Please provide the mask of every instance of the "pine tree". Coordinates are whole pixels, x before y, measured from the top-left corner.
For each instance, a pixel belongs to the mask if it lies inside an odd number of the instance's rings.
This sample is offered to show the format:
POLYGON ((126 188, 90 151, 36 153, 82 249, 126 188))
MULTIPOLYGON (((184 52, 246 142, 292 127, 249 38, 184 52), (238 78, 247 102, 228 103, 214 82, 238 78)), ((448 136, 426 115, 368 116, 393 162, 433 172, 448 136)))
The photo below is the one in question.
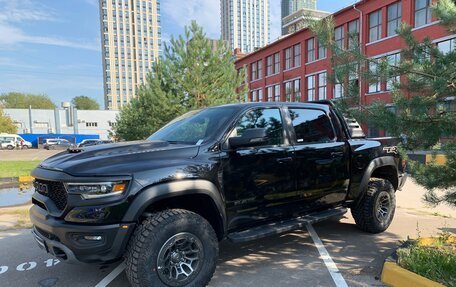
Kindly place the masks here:
MULTIPOLYGON (((425 200, 431 204, 446 203, 451 206, 456 207, 456 123, 455 101, 449 101, 456 94, 456 50, 442 53, 428 37, 419 42, 413 35, 411 27, 403 23, 397 31, 405 43, 405 47, 401 52, 399 63, 391 63, 387 58, 379 59, 372 59, 363 54, 360 48, 357 34, 349 35, 351 45, 346 49, 340 48, 334 40, 334 23, 332 17, 323 20, 310 22, 310 28, 331 52, 331 59, 334 70, 330 78, 333 83, 341 83, 344 87, 344 97, 336 102, 344 112, 371 126, 384 130, 390 135, 403 138, 401 148, 408 151, 429 150, 438 147, 446 154, 447 160, 444 165, 411 163, 411 172, 416 181, 427 189, 425 200), (351 79, 359 79, 371 84, 380 81, 391 81, 393 98, 392 106, 387 106, 381 101, 368 106, 360 105, 359 82, 351 79), (402 81, 394 81, 398 76, 402 76, 402 81), (448 137, 449 141, 441 141, 448 137)), ((456 6, 452 0, 439 0, 432 8, 440 23, 451 33, 456 32, 456 6)))
POLYGON ((121 138, 127 140, 144 139, 172 119, 188 111, 221 104, 237 102, 240 97, 239 95, 245 93, 245 89, 238 90, 245 77, 244 69, 239 72, 235 69, 233 57, 223 42, 219 41, 215 47, 210 43, 202 29, 196 22, 192 21, 191 25, 185 28, 185 34, 171 39, 170 44, 165 46, 163 59, 153 65, 145 84, 140 87, 137 97, 133 99, 129 105, 122 109, 115 130, 116 135, 121 138))

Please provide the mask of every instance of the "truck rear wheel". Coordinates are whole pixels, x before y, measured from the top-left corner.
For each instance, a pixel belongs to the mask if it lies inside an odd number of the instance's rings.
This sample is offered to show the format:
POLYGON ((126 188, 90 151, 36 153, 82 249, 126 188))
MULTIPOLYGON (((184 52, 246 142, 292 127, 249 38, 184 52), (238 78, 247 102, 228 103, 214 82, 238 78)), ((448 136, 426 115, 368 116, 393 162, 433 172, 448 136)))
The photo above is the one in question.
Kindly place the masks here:
POLYGON ((357 207, 351 207, 351 212, 358 228, 364 231, 372 233, 379 233, 385 231, 391 223, 394 216, 396 204, 395 201, 395 191, 390 181, 379 178, 370 178, 368 185, 368 189, 364 197, 357 207))
POLYGON ((131 285, 135 287, 157 286, 171 286, 175 287, 186 286, 206 286, 211 279, 215 270, 218 253, 218 242, 217 237, 212 227, 204 218, 190 211, 178 209, 173 209, 155 213, 143 221, 138 227, 130 241, 126 255, 126 273, 131 285))

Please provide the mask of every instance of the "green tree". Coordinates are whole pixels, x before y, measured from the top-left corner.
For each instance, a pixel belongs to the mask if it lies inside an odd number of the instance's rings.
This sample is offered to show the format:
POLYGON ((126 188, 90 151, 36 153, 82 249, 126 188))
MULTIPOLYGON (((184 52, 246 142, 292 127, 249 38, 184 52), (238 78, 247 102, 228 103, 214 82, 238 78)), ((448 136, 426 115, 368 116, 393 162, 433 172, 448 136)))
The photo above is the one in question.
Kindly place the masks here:
POLYGON ((28 94, 16 92, 5 93, 0 95, 0 103, 2 103, 5 108, 29 108, 30 105, 34 109, 54 109, 55 105, 47 95, 42 95, 28 94))
POLYGON ((136 97, 127 106, 122 109, 117 121, 115 132, 118 137, 127 140, 144 139, 175 117, 191 110, 238 101, 241 95, 247 91, 245 89, 237 89, 244 83, 245 75, 243 68, 239 73, 235 68, 232 55, 225 45, 220 41, 214 48, 208 40, 202 28, 192 21, 191 25, 185 28, 185 33, 176 38, 172 38, 169 45, 165 46, 163 59, 153 65, 145 84, 140 87, 136 97))
MULTIPOLYGON (((404 23, 397 31, 406 45, 402 51, 399 62, 393 63, 388 58, 372 59, 363 54, 358 41, 359 34, 348 35, 351 45, 346 49, 339 47, 334 40, 334 19, 328 18, 321 21, 310 22, 311 29, 331 52, 331 59, 334 71, 330 77, 333 83, 341 83, 344 87, 344 98, 338 101, 339 107, 346 113, 371 126, 383 129, 391 135, 404 138, 402 149, 411 151, 432 149, 439 145, 446 154, 447 160, 445 165, 411 163, 411 171, 416 181, 428 190, 425 200, 431 204, 447 203, 451 206, 456 207, 456 144, 453 140, 456 136, 456 115, 455 102, 450 100, 456 93, 456 50, 441 52, 432 42, 430 38, 419 41, 413 36, 412 28, 404 23), (389 107, 380 101, 368 106, 360 105, 359 82, 352 79, 361 79, 370 84, 389 81, 393 84, 393 105, 389 107), (441 138, 451 138, 450 143, 441 142, 441 138), (402 77, 403 81, 393 81, 398 76, 402 77), (442 192, 436 192, 439 188, 442 192)), ((451 33, 456 32, 456 6, 452 0, 439 0, 432 8, 440 23, 451 33)))
POLYGON ((14 124, 12 119, 4 113, 3 109, 0 106, 0 133, 13 133, 13 134, 17 132, 17 128, 14 124))
POLYGON ((73 106, 80 110, 98 110, 101 108, 100 107, 96 100, 93 99, 83 95, 79 96, 77 96, 73 98, 71 102, 72 102, 73 106))

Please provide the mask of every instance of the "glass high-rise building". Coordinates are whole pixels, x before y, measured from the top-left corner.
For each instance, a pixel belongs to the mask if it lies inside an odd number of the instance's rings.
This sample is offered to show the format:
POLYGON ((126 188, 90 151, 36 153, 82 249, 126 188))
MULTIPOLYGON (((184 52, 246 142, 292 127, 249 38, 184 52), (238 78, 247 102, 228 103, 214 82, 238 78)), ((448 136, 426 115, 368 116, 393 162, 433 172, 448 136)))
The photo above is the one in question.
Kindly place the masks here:
POLYGON ((160 7, 160 0, 100 0, 100 14, 104 87, 105 108, 111 110, 116 110, 126 105, 136 94, 139 85, 145 82, 146 76, 154 61, 158 61, 161 50, 160 7))
POLYGON ((240 48, 243 53, 249 53, 268 44, 270 37, 270 9, 269 0, 221 0, 221 30, 222 38, 229 46, 231 50, 238 48, 240 48))
POLYGON ((302 9, 313 10, 317 10, 317 0, 281 0, 281 6, 282 28, 282 35, 284 35, 288 33, 287 29, 282 26, 284 26, 283 19, 288 16, 302 9))

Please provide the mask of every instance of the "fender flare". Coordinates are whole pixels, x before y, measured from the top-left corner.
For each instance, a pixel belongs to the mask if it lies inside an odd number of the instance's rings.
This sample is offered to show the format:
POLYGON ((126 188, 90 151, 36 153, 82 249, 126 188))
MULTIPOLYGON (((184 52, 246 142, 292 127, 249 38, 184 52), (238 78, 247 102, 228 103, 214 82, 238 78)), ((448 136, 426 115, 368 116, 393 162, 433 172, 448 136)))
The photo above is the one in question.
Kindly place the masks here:
POLYGON ((364 196, 367 191, 368 183, 375 169, 380 168, 378 167, 392 166, 396 172, 396 176, 397 174, 397 167, 394 156, 383 156, 374 159, 370 162, 365 171, 360 184, 358 197, 356 198, 354 206, 357 206, 361 201, 364 197, 364 196))
POLYGON ((182 195, 197 194, 201 194, 209 196, 212 200, 220 216, 223 230, 225 230, 226 224, 226 214, 224 201, 219 190, 212 182, 205 180, 182 180, 179 181, 164 183, 147 187, 138 193, 133 200, 123 219, 124 222, 131 222, 136 221, 141 216, 148 206, 161 200, 177 197, 182 195))

